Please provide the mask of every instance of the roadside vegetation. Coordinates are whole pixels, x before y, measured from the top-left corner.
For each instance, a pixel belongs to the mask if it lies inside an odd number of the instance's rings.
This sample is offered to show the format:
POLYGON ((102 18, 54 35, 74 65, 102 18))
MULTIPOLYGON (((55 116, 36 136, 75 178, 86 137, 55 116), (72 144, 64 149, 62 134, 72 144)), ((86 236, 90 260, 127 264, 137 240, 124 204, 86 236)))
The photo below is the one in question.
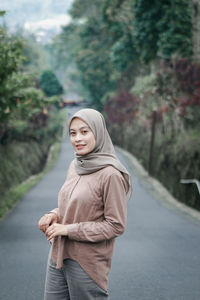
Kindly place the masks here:
POLYGON ((199 21, 200 1, 174 0, 159 1, 131 0, 108 0, 88 1, 75 0, 71 9, 72 23, 62 29, 61 34, 57 36, 49 47, 53 56, 53 63, 59 68, 73 66, 73 72, 70 76, 80 82, 92 106, 102 111, 105 115, 114 142, 134 154, 148 170, 150 174, 159 179, 178 200, 200 211, 200 197, 195 185, 184 185, 180 183, 181 179, 200 178, 200 59, 199 21))
MULTIPOLYGON (((0 27, 0 128, 0 217, 2 217, 14 204, 42 175, 33 177, 32 176, 41 172, 44 168, 51 148, 53 152, 52 161, 55 161, 55 156, 58 151, 63 129, 63 123, 66 112, 62 110, 63 104, 60 96, 63 92, 62 86, 53 71, 49 69, 48 61, 42 60, 40 56, 44 57, 45 49, 41 49, 41 45, 37 46, 36 40, 32 48, 33 37, 27 39, 14 35, 9 34, 4 27, 0 27), (48 85, 50 90, 49 94, 47 91, 48 85), (44 61, 43 65, 40 61, 44 61), (30 179, 28 182, 25 180, 30 179)), ((0 16, 6 13, 1 11, 0 16)), ((51 165, 50 161, 47 166, 51 165)))

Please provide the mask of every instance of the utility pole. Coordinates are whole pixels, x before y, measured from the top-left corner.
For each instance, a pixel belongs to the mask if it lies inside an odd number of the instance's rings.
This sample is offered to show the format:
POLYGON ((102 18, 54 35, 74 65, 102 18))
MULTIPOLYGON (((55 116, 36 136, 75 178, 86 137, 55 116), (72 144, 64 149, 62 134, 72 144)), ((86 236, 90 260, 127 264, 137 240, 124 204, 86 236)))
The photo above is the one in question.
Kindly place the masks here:
POLYGON ((153 174, 153 155, 155 139, 156 122, 157 118, 157 111, 154 109, 152 113, 152 117, 151 130, 151 138, 150 142, 149 159, 148 170, 149 174, 153 174))

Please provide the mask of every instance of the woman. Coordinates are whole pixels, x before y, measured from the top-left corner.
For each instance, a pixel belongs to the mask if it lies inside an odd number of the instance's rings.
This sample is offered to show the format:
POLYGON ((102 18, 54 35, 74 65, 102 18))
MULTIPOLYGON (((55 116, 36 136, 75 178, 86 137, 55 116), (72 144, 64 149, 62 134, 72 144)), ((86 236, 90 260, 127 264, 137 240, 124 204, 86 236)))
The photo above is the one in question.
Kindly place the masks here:
POLYGON ((74 114, 69 123, 69 132, 71 143, 75 150, 75 158, 72 162, 69 168, 67 178, 59 193, 58 200, 58 208, 43 216, 40 220, 38 225, 52 243, 47 269, 45 288, 45 300, 73 299, 74 300, 109 299, 107 290, 108 286, 108 275, 111 265, 111 261, 115 238, 124 232, 126 221, 126 201, 130 194, 130 177, 127 171, 117 158, 109 135, 107 131, 104 118, 99 112, 93 109, 83 109, 74 114))

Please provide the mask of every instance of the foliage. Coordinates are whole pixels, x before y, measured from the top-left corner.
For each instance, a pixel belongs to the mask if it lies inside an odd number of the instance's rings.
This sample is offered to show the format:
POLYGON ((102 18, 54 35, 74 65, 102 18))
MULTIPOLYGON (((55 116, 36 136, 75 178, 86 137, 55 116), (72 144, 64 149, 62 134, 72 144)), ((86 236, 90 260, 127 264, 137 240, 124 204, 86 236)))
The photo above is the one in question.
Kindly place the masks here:
POLYGON ((134 18, 133 22, 134 26, 134 33, 136 46, 140 55, 141 59, 147 62, 151 60, 155 59, 158 48, 157 42, 159 38, 159 31, 158 26, 159 22, 163 15, 162 10, 162 2, 158 0, 149 1, 141 0, 135 0, 134 9, 134 18))
POLYGON ((130 124, 137 115, 138 110, 139 98, 134 97, 134 96, 127 92, 124 91, 119 93, 113 98, 109 99, 106 104, 104 109, 110 122, 116 123, 119 125, 126 124, 130 124))
POLYGON ((112 82, 110 78, 112 67, 109 57, 108 42, 106 33, 102 24, 101 23, 97 23, 96 19, 90 18, 87 23, 84 24, 80 33, 81 41, 81 51, 78 53, 76 61, 78 66, 81 71, 83 84, 87 87, 90 93, 93 102, 98 109, 102 110, 102 104, 100 100, 107 91, 112 88, 112 82))
POLYGON ((99 13, 101 10, 103 1, 102 0, 98 0, 92 1, 94 0, 88 0, 83 2, 82 0, 78 0, 74 1, 70 11, 71 16, 75 19, 83 19, 89 17, 87 16, 94 17, 98 17, 99 13))
POLYGON ((129 66, 130 64, 130 62, 134 62, 138 58, 134 45, 131 35, 123 35, 120 39, 113 44, 110 50, 110 59, 116 69, 121 72, 125 71, 129 66))
POLYGON ((156 84, 156 75, 153 73, 149 74, 151 75, 142 76, 138 76, 135 81, 135 83, 131 90, 131 93, 140 96, 142 98, 144 98, 143 94, 146 92, 151 92, 155 90, 156 84))
POLYGON ((113 1, 114 0, 106 0, 103 9, 103 19, 111 41, 110 50, 110 59, 114 66, 118 71, 123 72, 128 68, 131 62, 135 62, 138 58, 135 47, 135 42, 133 36, 133 30, 134 30, 132 21, 134 17, 133 10, 133 2, 125 0, 121 1, 117 0, 113 1))
POLYGON ((187 127, 199 127, 200 109, 199 111, 200 103, 200 83, 199 79, 200 73, 200 65, 196 63, 192 63, 187 59, 175 59, 169 63, 165 62, 162 66, 161 71, 157 73, 157 88, 158 93, 168 101, 169 105, 173 110, 177 114, 178 113, 182 120, 183 124, 187 127))
POLYGON ((0 146, 0 163, 2 167, 0 171, 0 218, 6 214, 18 200, 22 198, 28 191, 32 187, 50 170, 55 163, 58 157, 60 148, 60 138, 62 133, 63 113, 55 113, 51 115, 50 121, 48 124, 48 134, 43 136, 43 139, 39 141, 34 141, 34 140, 25 142, 13 141, 8 145, 4 146, 0 146))
MULTIPOLYGON (((44 168, 42 172, 36 175, 30 177, 26 180, 16 186, 12 187, 1 197, 0 206, 0 219, 5 216, 16 203, 18 201, 23 198, 28 191, 37 183, 41 180, 46 173, 50 170, 55 163, 58 157, 60 148, 60 142, 56 142, 50 149, 48 158, 44 168)), ((27 156, 28 157, 30 158, 30 154, 33 149, 35 150, 35 147, 31 147, 33 148, 30 148, 30 151, 27 156)), ((35 155, 38 155, 38 152, 36 151, 35 155)), ((38 147, 40 147, 41 148, 42 147, 38 145, 38 147)))
POLYGON ((186 0, 167 0, 163 1, 155 0, 151 1, 139 0, 135 0, 134 11, 134 31, 135 41, 137 48, 142 60, 146 62, 153 60, 157 57, 160 57, 164 59, 168 59, 174 54, 184 57, 191 55, 192 35, 192 15, 190 9, 190 3, 186 0))
POLYGON ((61 95, 63 92, 63 88, 56 76, 54 72, 50 70, 47 70, 43 72, 40 77, 40 86, 46 95, 46 96, 50 97, 56 95, 61 95))
POLYGON ((26 76, 25 76, 19 72, 19 68, 22 62, 23 58, 22 52, 23 44, 21 40, 14 37, 10 37, 4 29, 0 27, 0 75, 0 122, 4 121, 8 119, 11 112, 16 108, 17 102, 17 92, 19 87, 23 86, 26 80, 26 76))
POLYGON ((190 1, 186 0, 168 0, 163 6, 163 16, 160 20, 159 25, 159 38, 157 43, 158 45, 158 55, 162 57, 162 59, 167 59, 171 58, 174 53, 180 57, 190 57, 192 53, 192 13, 191 8, 190 1))
MULTIPOLYGON (((181 132, 172 139, 168 134, 168 132, 163 133, 162 126, 162 122, 156 124, 156 136, 153 154, 154 159, 153 162, 153 176, 163 183, 168 190, 178 199, 185 204, 197 209, 200 210, 199 194, 195 185, 184 185, 180 183, 180 179, 185 179, 200 178, 200 135, 199 130, 192 130, 185 132, 181 132)), ((143 127, 142 124, 138 118, 133 120, 129 126, 125 126, 122 131, 120 125, 115 124, 107 118, 107 120, 109 129, 114 143, 126 149, 131 153, 136 156, 148 171, 149 158, 150 140, 151 134, 150 127, 143 127), (120 138, 123 133, 124 139, 120 138)))
POLYGON ((6 11, 4 11, 0 10, 0 17, 5 15, 6 13, 6 11))
POLYGON ((133 64, 136 64, 137 57, 133 39, 132 29, 133 7, 131 2, 127 0, 123 1, 86 1, 83 6, 79 0, 75 0, 73 4, 71 12, 72 17, 83 21, 77 26, 79 34, 79 47, 76 48, 76 62, 78 67, 81 72, 82 82, 89 92, 93 103, 100 111, 103 107, 102 102, 105 94, 116 89, 118 85, 123 86, 127 84, 131 76, 129 75, 127 70, 131 68, 133 64))
POLYGON ((38 43, 34 35, 27 35, 26 33, 26 37, 23 42, 23 54, 24 58, 23 63, 23 68, 26 72, 33 73, 33 72, 38 75, 41 72, 49 68, 50 66, 50 59, 47 51, 44 45, 38 43))
POLYGON ((50 57, 51 67, 52 70, 56 70, 56 74, 59 75, 59 80, 61 80, 63 87, 66 92, 66 96, 73 94, 74 95, 78 94, 83 97, 88 98, 89 91, 83 86, 81 79, 81 72, 78 68, 76 62, 76 58, 80 49, 80 37, 79 32, 80 26, 74 22, 63 27, 61 33, 56 36, 55 37, 50 44, 49 43, 46 47, 50 57))
POLYGON ((165 185, 177 199, 194 208, 200 210, 199 194, 195 185, 186 185, 180 184, 180 179, 186 179, 199 178, 200 176, 199 170, 200 164, 200 137, 199 132, 193 130, 186 133, 182 132, 176 137, 176 141, 171 141, 165 138, 163 141, 160 141, 160 147, 157 141, 156 150, 157 161, 154 161, 155 165, 154 174, 159 180, 165 184, 165 185), (158 155, 163 148, 165 151, 162 155, 158 155))
POLYGON ((37 89, 34 87, 26 87, 28 88, 23 88, 19 90, 17 105, 18 115, 23 119, 29 120, 30 119, 35 115, 39 113, 44 108, 46 104, 44 98, 45 98, 43 93, 41 90, 37 89))
POLYGON ((47 45, 47 49, 48 49, 51 56, 51 61, 53 68, 57 69, 60 68, 65 68, 65 69, 74 61, 78 51, 80 47, 79 26, 79 25, 75 23, 71 23, 66 26, 63 27, 61 33, 54 37, 54 38, 51 44, 47 45))
POLYGON ((43 167, 46 160, 49 149, 50 146, 61 137, 62 134, 64 115, 61 111, 60 113, 55 109, 50 111, 48 119, 46 122, 45 126, 39 126, 37 121, 37 127, 35 127, 34 131, 30 130, 31 123, 28 128, 28 123, 21 120, 12 120, 11 125, 13 124, 12 128, 13 132, 11 134, 10 138, 9 143, 0 145, 0 163, 1 167, 0 172, 0 197, 8 191, 12 187, 20 183, 33 174, 40 172, 43 167), (32 138, 30 135, 27 134, 32 134, 32 138))
POLYGON ((124 86, 122 85, 127 84, 130 77, 127 70, 131 68, 134 63, 135 66, 137 59, 134 44, 132 37, 132 19, 133 15, 132 10, 133 6, 129 0, 121 1, 119 6, 116 1, 85 1, 83 6, 82 1, 76 0, 72 4, 71 14, 75 21, 63 28, 61 33, 54 40, 52 51, 55 55, 58 65, 62 58, 62 66, 70 68, 73 58, 80 72, 80 81, 88 92, 93 104, 97 108, 101 110, 103 106, 102 100, 105 94, 116 89, 117 85, 124 86))
MULTIPOLYGON (((2 209, 4 210, 11 206, 16 198, 15 192, 7 193, 9 189, 18 184, 34 173, 38 173, 44 165, 48 152, 49 148, 58 138, 62 131, 62 122, 63 120, 55 107, 55 103, 58 107, 58 97, 54 96, 47 99, 42 91, 38 87, 38 79, 35 74, 30 74, 30 65, 38 60, 37 52, 33 51, 31 46, 28 41, 23 40, 13 35, 9 35, 6 30, 0 27, 0 121, 0 163, 1 167, 0 172, 0 196, 1 200, 0 205, 0 215, 2 215, 2 209), (7 197, 4 197, 6 193, 7 197)), ((18 194, 18 190, 13 190, 17 193, 17 197, 23 193, 18 194)), ((56 91, 60 94, 62 87, 56 91)), ((5 12, 0 12, 1 16, 5 12)))
POLYGON ((200 64, 196 63, 192 63, 187 59, 181 59, 173 61, 173 67, 174 73, 180 85, 180 87, 182 91, 189 95, 193 94, 193 93, 198 96, 198 94, 200 87, 200 64))
POLYGON ((158 58, 166 59, 170 59, 175 55, 184 56, 191 55, 191 45, 192 29, 190 4, 185 0, 168 0, 162 1, 154 0, 150 2, 142 0, 112 0, 94 1, 88 0, 83 3, 79 0, 74 0, 71 10, 71 15, 74 21, 69 25, 64 27, 62 33, 55 39, 54 48, 54 52, 58 62, 63 58, 63 65, 71 65, 71 60, 76 59, 76 64, 81 73, 80 77, 84 86, 88 91, 95 106, 100 109, 103 107, 102 102, 106 95, 114 90, 129 89, 133 84, 137 73, 142 72, 143 66, 139 65, 139 61, 151 62, 158 58))
POLYGON ((13 140, 18 139, 22 141, 31 138, 33 139, 38 138, 38 133, 35 131, 47 125, 47 120, 49 116, 48 112, 50 105, 58 102, 58 99, 52 98, 46 99, 43 92, 37 88, 38 84, 38 79, 32 74, 23 72, 23 67, 24 57, 23 55, 25 48, 24 49, 25 42, 15 36, 9 36, 6 30, 0 27, 0 49, 1 53, 0 60, 0 136, 0 143, 4 145, 9 143, 13 140))

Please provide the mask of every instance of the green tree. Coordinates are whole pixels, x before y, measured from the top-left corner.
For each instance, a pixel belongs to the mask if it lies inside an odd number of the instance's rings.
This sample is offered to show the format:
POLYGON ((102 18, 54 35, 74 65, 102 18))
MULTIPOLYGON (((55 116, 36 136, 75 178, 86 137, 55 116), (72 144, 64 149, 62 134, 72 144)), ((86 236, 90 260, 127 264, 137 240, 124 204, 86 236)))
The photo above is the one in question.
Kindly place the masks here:
POLYGON ((162 19, 160 19, 159 26, 159 39, 157 44, 158 46, 158 54, 162 59, 166 59, 171 58, 174 53, 180 57, 191 57, 192 53, 192 13, 191 8, 190 1, 186 0, 173 0, 167 2, 163 7, 164 14, 162 19))
POLYGON ((163 1, 157 0, 148 1, 142 0, 135 0, 134 7, 134 17, 133 21, 134 29, 134 34, 136 46, 142 60, 147 62, 155 58, 158 48, 157 42, 159 38, 159 33, 158 24, 163 15, 162 6, 163 1))
POLYGON ((75 61, 75 58, 80 48, 79 24, 71 23, 68 25, 63 27, 61 33, 54 37, 52 43, 47 46, 49 53, 50 51, 52 67, 58 69, 64 69, 64 70, 75 61))
POLYGON ((133 17, 134 19, 133 10, 133 2, 129 0, 106 0, 103 9, 103 21, 106 26, 107 30, 109 34, 110 44, 110 57, 111 61, 116 69, 120 72, 124 72, 130 65, 138 59, 138 56, 136 52, 135 43, 133 35, 133 17))
POLYGON ((156 0, 149 1, 143 0, 135 0, 134 9, 134 21, 133 19, 135 42, 142 61, 148 62, 159 57, 166 59, 170 58, 174 54, 184 57, 191 55, 192 35, 192 15, 190 9, 190 1, 184 0, 162 0, 164 1, 156 0))
POLYGON ((47 70, 43 72, 40 77, 40 85, 45 94, 49 97, 57 95, 61 95, 63 92, 63 88, 56 76, 54 72, 50 70, 47 70))
POLYGON ((101 13, 103 5, 105 0, 84 0, 86 1, 79 0, 75 0, 70 11, 71 16, 75 19, 86 19, 89 17, 94 17, 97 19, 101 18, 101 13))
POLYGON ((9 36, 5 30, 1 26, 0 28, 0 87, 0 122, 5 122, 9 117, 12 112, 16 107, 18 98, 17 93, 18 89, 22 86, 27 82, 27 77, 22 74, 19 70, 23 60, 23 54, 22 50, 23 48, 23 44, 22 40, 17 38, 13 36, 9 36))
POLYGON ((83 85, 86 86, 90 93, 93 104, 99 109, 102 109, 102 105, 101 100, 103 96, 108 90, 112 88, 113 83, 111 79, 112 71, 113 67, 110 60, 109 53, 108 40, 106 32, 103 27, 102 23, 97 23, 96 19, 90 18, 84 25, 80 31, 81 45, 81 49, 78 53, 76 59, 77 65, 81 71, 83 85))
POLYGON ((24 40, 23 51, 24 58, 23 65, 23 69, 27 72, 33 72, 38 73, 50 68, 49 55, 45 48, 45 46, 40 43, 38 43, 34 35, 26 35, 26 39, 24 40))

